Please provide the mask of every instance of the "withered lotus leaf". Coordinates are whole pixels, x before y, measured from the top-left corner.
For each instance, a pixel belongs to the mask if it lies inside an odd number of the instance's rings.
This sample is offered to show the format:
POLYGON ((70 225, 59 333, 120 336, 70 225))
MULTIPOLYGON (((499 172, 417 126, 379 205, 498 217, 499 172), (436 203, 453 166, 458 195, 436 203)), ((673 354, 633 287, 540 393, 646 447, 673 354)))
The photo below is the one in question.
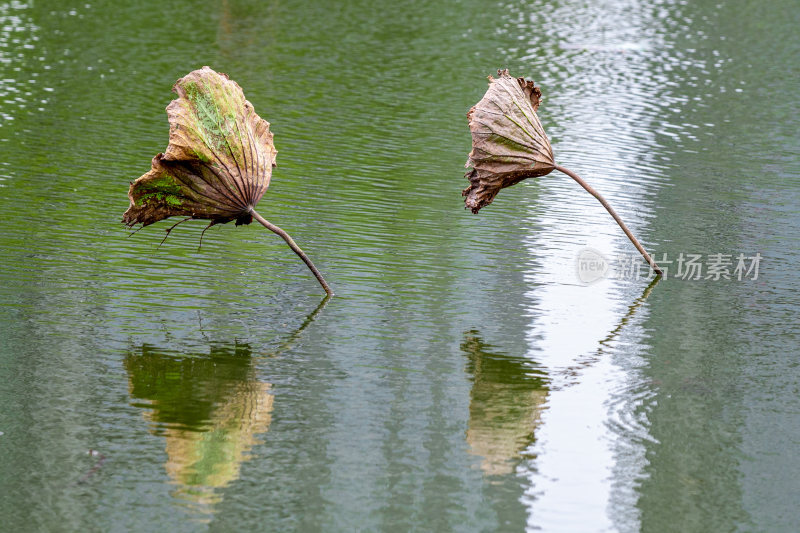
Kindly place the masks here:
POLYGON ((472 139, 472 148, 465 167, 472 168, 465 175, 471 184, 461 192, 465 199, 465 207, 477 214, 481 208, 490 204, 501 189, 515 184, 527 178, 544 176, 557 169, 572 178, 600 201, 649 264, 658 275, 664 274, 606 200, 602 196, 575 173, 555 163, 552 148, 536 113, 542 98, 541 90, 530 80, 511 77, 507 69, 498 70, 498 79, 489 76, 489 87, 482 99, 467 112, 472 139))
POLYGON ((205 66, 178 80, 172 89, 179 96, 166 107, 170 125, 169 142, 166 152, 153 157, 151 170, 131 184, 129 192, 130 206, 123 216, 123 222, 129 226, 140 224, 146 226, 172 216, 180 216, 210 220, 214 225, 235 220, 237 225, 251 223, 251 211, 261 198, 269 184, 277 153, 273 145, 273 135, 269 130, 270 124, 258 116, 237 83, 205 66))
POLYGON ((541 91, 532 81, 511 77, 508 70, 498 70, 498 78, 489 77, 489 87, 483 98, 471 108, 467 115, 472 136, 472 148, 465 166, 472 169, 465 174, 471 184, 463 191, 466 207, 476 213, 483 207, 490 204, 500 189, 513 185, 524 179, 546 175, 554 170, 555 164, 551 146, 536 112, 541 101, 541 91))
MULTIPOLYGON (((334 293, 308 257, 285 231, 264 219, 254 209, 268 188, 277 154, 268 122, 259 117, 237 83, 206 66, 178 80, 172 88, 179 96, 166 107, 170 126, 169 143, 165 153, 153 157, 151 170, 130 184, 129 194, 130 206, 123 215, 123 223, 130 227, 140 223, 143 227, 173 216, 184 216, 183 220, 196 219, 210 220, 209 226, 235 221, 237 226, 251 223, 254 218, 263 226, 281 236, 297 255, 306 263, 329 296, 334 293)), ((166 230, 168 236, 176 224, 166 230)))

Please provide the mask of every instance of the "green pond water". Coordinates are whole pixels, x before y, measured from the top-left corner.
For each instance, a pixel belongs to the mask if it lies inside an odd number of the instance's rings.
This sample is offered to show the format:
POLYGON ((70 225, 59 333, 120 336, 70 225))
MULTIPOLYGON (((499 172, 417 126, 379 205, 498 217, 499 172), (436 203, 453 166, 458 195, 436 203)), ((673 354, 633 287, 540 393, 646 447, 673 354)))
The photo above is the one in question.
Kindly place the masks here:
POLYGON ((800 530, 800 320, 800 116, 796 99, 800 80, 800 8, 795 0, 605 1, 282 2, 245 0, 155 2, 0 0, 0 531, 505 531, 794 532, 800 530), (186 222, 159 248, 168 220, 130 236, 120 223, 130 183, 167 144, 166 107, 174 80, 205 64, 230 75, 273 129, 279 162, 258 212, 288 231, 314 260, 338 294, 326 303, 314 278, 280 238, 257 225, 213 227, 196 250, 204 222, 186 222), (668 272, 659 283, 625 265, 637 252, 596 200, 558 172, 505 190, 477 216, 462 209, 463 166, 471 144, 465 114, 486 90, 486 77, 501 67, 536 80, 546 95, 539 113, 559 161, 599 189, 668 272), (612 266, 605 277, 587 284, 579 259, 590 256, 612 266))

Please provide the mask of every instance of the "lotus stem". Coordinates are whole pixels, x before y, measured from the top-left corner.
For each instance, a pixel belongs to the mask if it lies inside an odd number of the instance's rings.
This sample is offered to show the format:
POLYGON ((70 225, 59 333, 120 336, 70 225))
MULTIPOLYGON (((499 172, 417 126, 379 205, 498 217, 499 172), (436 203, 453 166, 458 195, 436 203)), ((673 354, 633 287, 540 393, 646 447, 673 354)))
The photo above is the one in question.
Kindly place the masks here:
POLYGON ((316 268, 311 260, 295 242, 288 233, 279 227, 271 223, 265 219, 254 210, 250 209, 252 216, 261 224, 266 228, 280 236, 289 246, 303 261, 309 268, 315 276, 329 297, 335 294, 323 277, 319 270, 316 268))
POLYGON ((619 225, 627 236, 658 276, 663 276, 663 272, 620 218, 615 211, 601 195, 592 187, 576 174, 568 169, 555 164, 555 169, 571 177, 589 193, 599 200, 599 201, 619 225))

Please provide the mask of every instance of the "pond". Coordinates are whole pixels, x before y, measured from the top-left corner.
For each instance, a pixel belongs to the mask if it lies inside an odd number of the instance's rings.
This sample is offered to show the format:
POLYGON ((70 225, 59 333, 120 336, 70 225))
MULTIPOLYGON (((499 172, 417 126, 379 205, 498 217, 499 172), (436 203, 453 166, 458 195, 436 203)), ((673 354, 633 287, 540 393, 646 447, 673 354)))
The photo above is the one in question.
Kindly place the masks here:
POLYGON ((154 2, 12 0, 0 5, 0 521, 8 531, 236 531, 797 531, 800 526, 799 395, 800 123, 795 94, 800 80, 796 1, 777 0, 757 11, 745 0, 478 2, 284 2, 244 0, 154 2), (232 77, 274 132, 278 166, 258 212, 290 233, 324 273, 337 295, 326 302, 315 279, 281 239, 257 225, 212 227, 197 250, 203 221, 182 223, 159 248, 168 220, 130 236, 120 222, 129 185, 167 145, 166 107, 174 80, 205 64, 232 77), (500 68, 537 80, 545 96, 539 114, 559 163, 576 171, 606 197, 668 274, 655 283, 624 234, 595 199, 558 172, 505 189, 477 216, 463 209, 464 163, 471 144, 465 113, 486 91, 486 76, 500 68))

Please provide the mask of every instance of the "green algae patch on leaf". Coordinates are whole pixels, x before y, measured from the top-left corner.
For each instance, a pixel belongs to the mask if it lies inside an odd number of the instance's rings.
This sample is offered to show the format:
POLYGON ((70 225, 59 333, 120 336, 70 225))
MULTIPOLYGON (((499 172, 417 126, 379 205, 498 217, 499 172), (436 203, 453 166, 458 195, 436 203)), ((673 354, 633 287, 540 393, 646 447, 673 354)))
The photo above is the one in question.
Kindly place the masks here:
POLYGON ((170 126, 168 147, 165 152, 154 157, 149 171, 131 184, 129 191, 130 206, 123 216, 123 222, 130 227, 136 224, 148 225, 172 216, 180 216, 210 220, 213 225, 235 220, 239 223, 249 223, 252 219, 250 213, 268 188, 277 153, 267 121, 258 116, 237 83, 207 67, 190 73, 176 82, 172 90, 179 96, 168 105, 167 113, 170 126))

